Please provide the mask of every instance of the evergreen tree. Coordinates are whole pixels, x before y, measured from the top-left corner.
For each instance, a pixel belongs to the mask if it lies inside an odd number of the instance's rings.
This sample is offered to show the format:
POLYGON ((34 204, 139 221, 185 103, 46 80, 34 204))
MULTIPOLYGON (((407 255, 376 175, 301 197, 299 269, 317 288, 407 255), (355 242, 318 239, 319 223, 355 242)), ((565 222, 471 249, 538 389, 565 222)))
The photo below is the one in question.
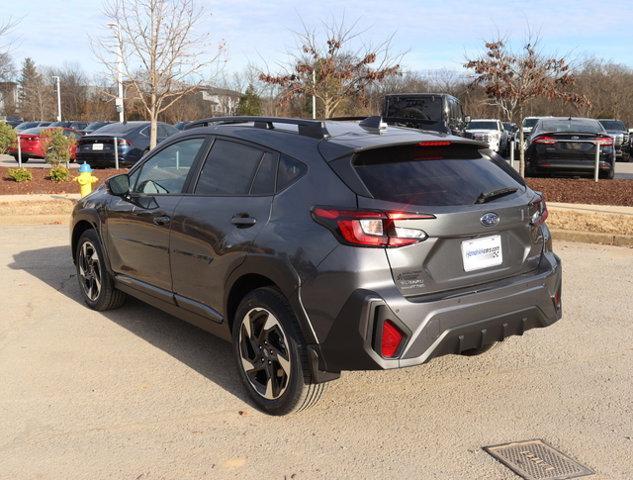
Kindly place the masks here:
POLYGON ((250 83, 245 92, 240 97, 237 109, 237 115, 253 116, 257 116, 262 114, 262 102, 260 96, 256 93, 255 88, 250 83))
POLYGON ((25 120, 45 120, 52 115, 53 98, 51 86, 47 84, 31 58, 26 58, 22 66, 20 79, 19 108, 21 114, 25 120))

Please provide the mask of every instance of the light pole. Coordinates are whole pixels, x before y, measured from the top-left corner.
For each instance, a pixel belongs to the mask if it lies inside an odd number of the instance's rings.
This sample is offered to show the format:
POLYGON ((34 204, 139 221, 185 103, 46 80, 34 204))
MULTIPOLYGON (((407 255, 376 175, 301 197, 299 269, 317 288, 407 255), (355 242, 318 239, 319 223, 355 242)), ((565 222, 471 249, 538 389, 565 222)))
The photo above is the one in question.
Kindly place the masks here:
POLYGON ((54 78, 56 82, 57 98, 57 122, 61 122, 62 118, 61 111, 61 105, 60 84, 60 77, 58 76, 52 76, 53 80, 54 78))
POLYGON ((109 23, 107 26, 115 31, 116 36, 117 40, 117 73, 118 91, 118 95, 115 101, 116 108, 119 114, 119 122, 123 123, 125 118, 124 112, 122 71, 123 69, 123 60, 121 38, 119 25, 115 23, 109 23))

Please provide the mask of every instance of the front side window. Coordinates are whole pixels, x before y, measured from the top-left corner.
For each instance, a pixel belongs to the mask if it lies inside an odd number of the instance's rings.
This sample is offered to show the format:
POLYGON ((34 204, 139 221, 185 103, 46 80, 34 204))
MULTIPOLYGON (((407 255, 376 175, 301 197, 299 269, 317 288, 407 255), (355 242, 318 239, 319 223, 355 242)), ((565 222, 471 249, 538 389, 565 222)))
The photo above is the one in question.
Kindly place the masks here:
POLYGON ((264 154, 262 150, 249 146, 224 140, 216 140, 208 157, 202 169, 196 186, 195 193, 205 195, 248 195, 254 175, 264 154))
POLYGON ((189 171, 198 153, 204 142, 204 138, 193 138, 176 143, 156 153, 142 165, 133 191, 137 193, 154 194, 172 194, 181 193, 189 171))

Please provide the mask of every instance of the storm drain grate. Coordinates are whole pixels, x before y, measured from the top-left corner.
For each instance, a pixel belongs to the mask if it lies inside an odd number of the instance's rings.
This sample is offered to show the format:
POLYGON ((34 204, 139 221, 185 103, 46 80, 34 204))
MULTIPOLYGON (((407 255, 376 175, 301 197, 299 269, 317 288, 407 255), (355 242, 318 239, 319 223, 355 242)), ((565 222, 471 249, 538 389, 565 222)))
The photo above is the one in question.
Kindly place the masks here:
POLYGON ((593 471, 573 460, 551 446, 540 440, 532 440, 484 447, 484 450, 526 480, 565 480, 593 474, 593 471))

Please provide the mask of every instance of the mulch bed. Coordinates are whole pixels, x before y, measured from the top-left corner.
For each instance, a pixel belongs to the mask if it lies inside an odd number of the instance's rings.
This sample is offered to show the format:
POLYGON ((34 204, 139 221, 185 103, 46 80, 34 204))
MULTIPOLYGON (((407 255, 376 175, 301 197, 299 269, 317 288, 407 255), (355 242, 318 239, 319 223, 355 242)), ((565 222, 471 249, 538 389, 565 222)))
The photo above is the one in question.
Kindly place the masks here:
MULTIPOLYGON (((633 180, 601 180, 597 183, 590 179, 536 178, 528 178, 527 182, 530 187, 545 194, 547 201, 557 202, 625 206, 633 206, 633 180)), ((0 168, 0 195, 12 194, 63 193, 79 193, 79 185, 75 182, 54 182, 48 179, 48 168, 29 168, 33 176, 33 181, 18 183, 7 179, 7 168, 0 168)), ((96 169, 93 174, 99 178, 98 182, 93 188, 103 183, 106 179, 118 173, 122 173, 128 171, 123 169, 96 169)), ((75 170, 70 170, 73 177, 79 173, 75 170)))
MULTIPOLYGON (((0 167, 0 195, 23 194, 50 194, 79 193, 79 186, 75 181, 61 182, 55 182, 47 178, 49 174, 47 168, 28 168, 33 177, 32 181, 22 182, 18 183, 7 178, 7 168, 0 167)), ((108 178, 116 174, 128 171, 124 169, 95 169, 92 174, 99 179, 97 183, 93 185, 93 189, 104 182, 108 178)), ((71 178, 78 176, 78 171, 74 169, 70 170, 71 178)))
POLYGON ((633 180, 624 179, 602 180, 596 183, 593 179, 536 178, 526 178, 528 185, 533 189, 544 193, 547 201, 554 202, 624 206, 633 206, 633 180))

